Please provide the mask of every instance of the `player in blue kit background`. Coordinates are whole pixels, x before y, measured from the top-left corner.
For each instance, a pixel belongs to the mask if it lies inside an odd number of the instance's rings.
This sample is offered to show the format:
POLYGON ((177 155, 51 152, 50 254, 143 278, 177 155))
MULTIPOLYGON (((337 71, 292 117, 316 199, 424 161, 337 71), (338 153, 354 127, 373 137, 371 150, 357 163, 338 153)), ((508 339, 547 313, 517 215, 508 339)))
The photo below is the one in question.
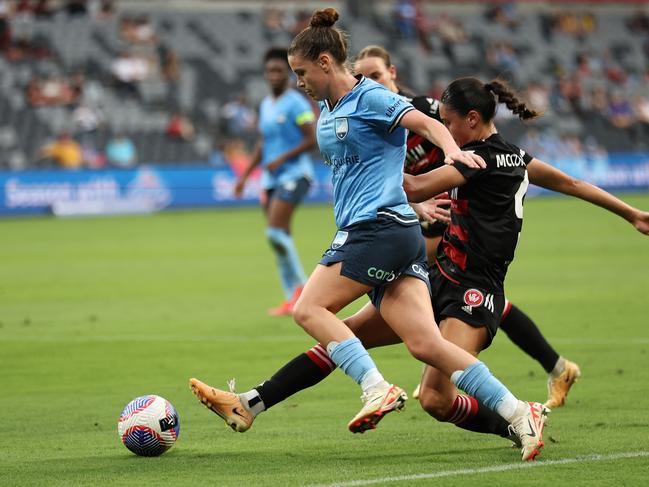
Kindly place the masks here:
POLYGON ((239 197, 249 176, 260 163, 263 169, 261 184, 263 189, 262 202, 267 220, 266 235, 275 254, 285 299, 278 307, 269 310, 270 316, 290 315, 294 304, 301 293, 306 277, 291 235, 291 219, 297 206, 307 194, 313 178, 313 169, 309 151, 315 145, 314 125, 315 115, 308 100, 296 90, 289 87, 290 73, 286 48, 270 48, 264 56, 264 71, 271 93, 262 100, 259 112, 259 132, 261 136, 254 153, 251 163, 241 176, 235 188, 235 194, 239 197))
MULTIPOLYGON (((533 460, 543 445, 541 436, 546 410, 541 404, 520 401, 492 375, 486 366, 464 350, 445 340, 435 325, 430 297, 425 248, 416 214, 409 205, 402 187, 406 129, 419 133, 442 149, 447 163, 463 164, 474 169, 484 166, 484 161, 474 154, 462 152, 442 124, 418 111, 402 97, 361 76, 355 77, 346 69, 347 53, 346 35, 333 27, 339 16, 332 8, 315 12, 308 27, 295 37, 289 49, 289 63, 297 77, 297 84, 311 97, 322 102, 317 134, 320 151, 333 172, 335 220, 339 229, 331 245, 310 277, 294 309, 294 319, 308 333, 324 345, 332 361, 362 387, 363 408, 347 425, 352 432, 361 432, 375 427, 385 414, 402 408, 407 396, 401 388, 386 381, 359 340, 335 313, 364 294, 369 294, 372 302, 362 317, 365 325, 388 326, 404 343, 414 357, 438 369, 457 386, 478 399, 510 423, 523 446, 522 460, 533 460)), ((239 411, 239 420, 222 414, 223 393, 197 380, 190 379, 191 388, 201 401, 235 428, 246 428, 246 411, 239 411)))

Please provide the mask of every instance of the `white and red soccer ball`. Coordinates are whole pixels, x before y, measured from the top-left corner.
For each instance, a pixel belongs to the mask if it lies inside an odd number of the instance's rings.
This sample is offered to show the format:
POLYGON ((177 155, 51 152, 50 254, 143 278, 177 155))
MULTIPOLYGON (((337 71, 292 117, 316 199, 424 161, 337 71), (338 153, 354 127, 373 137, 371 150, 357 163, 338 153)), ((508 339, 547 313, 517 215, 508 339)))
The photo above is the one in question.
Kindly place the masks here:
POLYGON ((118 424, 118 430, 122 443, 135 454, 142 456, 158 456, 173 446, 179 435, 180 429, 179 418, 175 409, 169 401, 157 395, 147 395, 136 398, 126 405, 120 416, 118 424))

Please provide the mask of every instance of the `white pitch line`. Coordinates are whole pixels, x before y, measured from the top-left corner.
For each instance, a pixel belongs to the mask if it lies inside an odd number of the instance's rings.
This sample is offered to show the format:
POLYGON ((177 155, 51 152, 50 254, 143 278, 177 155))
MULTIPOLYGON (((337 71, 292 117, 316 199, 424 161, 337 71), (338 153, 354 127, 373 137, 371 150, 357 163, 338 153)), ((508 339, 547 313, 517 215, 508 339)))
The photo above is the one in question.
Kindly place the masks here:
POLYGON ((356 480, 337 483, 325 484, 316 484, 308 486, 310 487, 347 487, 387 483, 391 482, 408 481, 477 474, 501 472, 567 464, 589 462, 598 462, 643 457, 649 457, 649 451, 639 451, 637 452, 624 452, 606 455, 600 454, 595 454, 580 456, 558 460, 513 463, 487 467, 440 471, 431 473, 426 473, 371 479, 356 480))

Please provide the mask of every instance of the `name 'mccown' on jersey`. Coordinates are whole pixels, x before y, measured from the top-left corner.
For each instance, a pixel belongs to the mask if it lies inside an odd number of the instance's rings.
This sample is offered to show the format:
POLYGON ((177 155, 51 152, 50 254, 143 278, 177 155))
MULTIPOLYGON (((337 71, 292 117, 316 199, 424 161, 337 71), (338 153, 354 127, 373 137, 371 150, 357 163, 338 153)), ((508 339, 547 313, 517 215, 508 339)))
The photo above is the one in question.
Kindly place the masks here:
POLYGON ((487 164, 486 170, 472 169, 460 164, 453 165, 468 182, 451 191, 451 222, 445 232, 437 254, 437 264, 444 275, 454 282, 496 290, 502 290, 508 266, 513 259, 523 220, 523 203, 528 184, 527 165, 534 157, 506 141, 498 134, 494 134, 485 140, 475 141, 463 146, 463 150, 472 151, 481 156, 487 164))

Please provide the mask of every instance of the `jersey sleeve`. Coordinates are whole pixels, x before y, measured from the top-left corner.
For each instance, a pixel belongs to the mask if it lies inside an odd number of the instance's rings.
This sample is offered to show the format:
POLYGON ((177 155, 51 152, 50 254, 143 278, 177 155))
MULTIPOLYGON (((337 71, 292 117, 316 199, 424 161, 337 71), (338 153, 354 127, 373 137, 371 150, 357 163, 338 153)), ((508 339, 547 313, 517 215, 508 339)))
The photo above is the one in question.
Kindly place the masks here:
POLYGON ((534 158, 534 156, 528 153, 522 149, 518 149, 520 150, 520 154, 523 159, 524 162, 527 166, 534 158))
POLYGON ((362 102, 365 106, 367 120, 372 123, 383 126, 390 132, 396 129, 405 114, 415 109, 412 104, 402 96, 382 88, 368 90, 363 96, 362 102))
POLYGON ((464 149, 468 152, 472 152, 482 157, 487 164, 487 168, 483 169, 470 168, 464 164, 456 161, 453 165, 461 174, 467 181, 471 179, 479 176, 490 168, 491 160, 488 148, 480 147, 482 148, 468 149, 464 149))
POLYGON ((422 96, 413 97, 411 102, 414 108, 428 116, 432 118, 441 122, 441 118, 439 114, 439 100, 430 97, 422 96))
POLYGON ((297 126, 301 126, 315 121, 315 115, 311 106, 307 100, 303 96, 296 94, 291 110, 291 117, 293 121, 297 126))

